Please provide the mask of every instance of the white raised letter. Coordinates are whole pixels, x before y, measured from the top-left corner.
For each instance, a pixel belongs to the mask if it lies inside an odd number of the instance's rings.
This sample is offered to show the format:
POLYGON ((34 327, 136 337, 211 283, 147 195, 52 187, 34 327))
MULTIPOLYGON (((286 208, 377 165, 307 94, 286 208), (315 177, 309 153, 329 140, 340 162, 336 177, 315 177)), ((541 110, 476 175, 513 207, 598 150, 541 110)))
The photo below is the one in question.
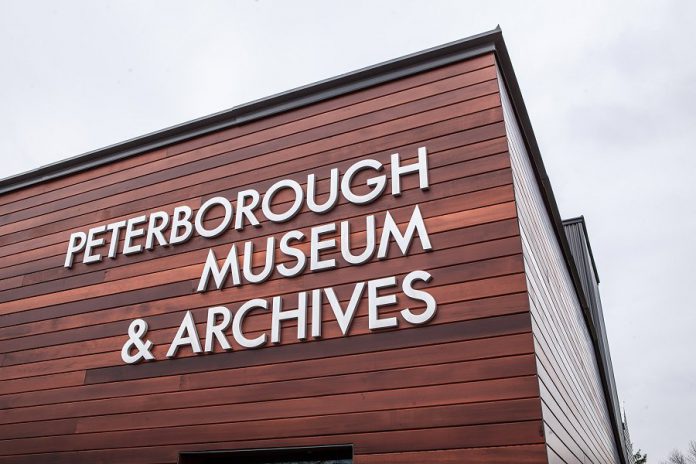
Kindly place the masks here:
POLYGON ((421 190, 426 190, 429 188, 427 151, 426 147, 420 147, 418 150, 418 161, 409 165, 403 166, 400 165, 400 158, 398 153, 391 154, 391 167, 392 189, 392 196, 401 196, 401 175, 418 172, 419 176, 419 185, 421 190))
POLYGON ((355 314, 355 312, 362 296, 365 284, 364 282, 358 282, 355 286, 349 302, 344 312, 342 309, 340 303, 332 287, 324 288, 324 292, 327 296, 329 302, 342 333, 345 337, 349 329, 355 314))
POLYGON ((253 189, 241 191, 237 195, 237 213, 235 217, 235 230, 242 230, 244 226, 243 220, 246 217, 250 224, 256 227, 260 227, 260 223, 252 211, 259 206, 260 198, 259 193, 253 189), (245 198, 250 198, 251 202, 247 205, 245 202, 245 198))
POLYGON ((207 288, 208 283, 211 273, 216 285, 216 289, 220 289, 231 270, 233 286, 237 286, 241 284, 240 275, 237 258, 237 252, 236 245, 233 244, 224 263, 220 269, 217 265, 217 259, 214 250, 210 248, 197 290, 197 292, 204 292, 207 288))
POLYGON ((285 277, 292 277, 301 273, 304 269, 306 265, 306 256, 302 251, 292 247, 289 244, 290 241, 300 241, 304 239, 304 234, 296 230, 285 233, 280 241, 280 249, 282 253, 289 257, 293 257, 298 261, 293 267, 289 267, 284 263, 279 264, 277 267, 278 272, 285 277))
POLYGON ((203 203, 197 212, 195 219, 195 230, 201 237, 212 238, 222 234, 228 228, 233 216, 233 208, 228 199, 218 196, 209 199, 203 203), (225 214, 220 224, 212 230, 206 229, 203 223, 207 211, 216 205, 220 205, 225 209, 225 214))
POLYGON ((87 238, 84 255, 83 256, 83 263, 87 263, 100 262, 102 259, 101 254, 92 255, 92 249, 96 247, 102 246, 105 242, 103 237, 101 238, 95 238, 96 235, 104 233, 106 230, 106 226, 99 226, 90 229, 88 233, 87 238))
POLYGON ((396 295, 392 294, 383 296, 378 296, 378 290, 382 288, 392 287, 396 285, 396 278, 392 276, 384 278, 368 281, 368 311, 369 329, 371 330, 394 327, 398 326, 398 321, 396 317, 390 317, 382 319, 379 318, 379 309, 381 306, 394 305, 397 301, 396 295))
POLYGON ((375 249, 375 219, 373 215, 366 216, 366 244, 365 249, 360 255, 353 255, 351 251, 350 242, 350 224, 347 220, 341 222, 341 253, 344 260, 353 265, 359 265, 368 261, 374 253, 375 249))
POLYGON ((421 314, 416 315, 408 308, 401 311, 401 314, 407 322, 417 325, 426 323, 432 319, 435 315, 437 307, 437 303, 431 294, 421 290, 413 288, 413 281, 420 280, 427 283, 432 279, 431 274, 425 271, 417 270, 408 274, 405 278, 402 284, 402 290, 407 296, 415 300, 423 301, 426 305, 425 309, 421 314))
POLYGON ((290 319, 297 319, 297 338, 300 340, 306 340, 306 323, 307 301, 307 292, 298 292, 298 309, 282 311, 282 298, 278 296, 273 297, 272 312, 272 332, 271 339, 272 343, 277 344, 281 342, 281 322, 290 319))
POLYGON ((322 289, 313 289, 312 292, 312 338, 321 338, 322 330, 322 289))
POLYGON ((254 274, 252 269, 254 252, 253 249, 253 243, 250 241, 245 242, 244 253, 243 273, 244 277, 248 282, 256 284, 261 283, 268 279, 272 274, 275 258, 275 237, 268 237, 265 251, 266 255, 264 268, 260 273, 254 274))
POLYGON ((213 352, 214 350, 213 344, 215 339, 217 339, 221 347, 225 350, 231 350, 231 347, 224 333, 224 332, 230 325, 232 317, 232 313, 227 307, 221 306, 208 308, 205 344, 205 352, 213 352), (217 316, 222 316, 222 321, 217 324, 217 316))
POLYGON ((159 246, 167 246, 168 244, 162 232, 169 226, 169 215, 163 211, 160 211, 150 214, 146 238, 145 249, 150 250, 154 248, 154 241, 156 240, 159 246))
POLYGON ((110 245, 108 257, 112 259, 116 257, 119 240, 120 230, 126 227, 126 221, 118 221, 118 222, 107 225, 107 230, 110 230, 112 232, 110 240, 110 245))
POLYGON ((132 245, 133 238, 144 236, 145 232, 143 228, 135 229, 134 226, 145 223, 147 220, 147 216, 143 215, 134 218, 128 219, 126 229, 123 250, 123 255, 129 255, 138 253, 142 251, 143 246, 139 244, 137 245, 132 245))
POLYGON ((260 308, 266 310, 268 309, 268 304, 266 300, 262 299, 252 299, 243 304, 235 314, 233 322, 233 335, 236 342, 241 346, 247 348, 256 348, 265 344, 267 339, 266 332, 253 339, 250 339, 245 336, 242 331, 243 321, 247 313, 256 308, 260 308))
POLYGON ((299 183, 290 179, 286 179, 277 182, 270 187, 264 196, 262 204, 262 211, 266 218, 273 222, 280 223, 285 222, 293 218, 300 211, 304 197, 304 193, 299 183), (288 188, 294 191, 295 198, 294 202, 288 210, 283 213, 278 214, 273 212, 270 207, 274 196, 277 192, 284 188, 288 188))
POLYGON ((86 243, 86 234, 83 232, 76 232, 71 234, 69 241, 64 267, 71 268, 72 266, 74 254, 83 249, 86 243))
POLYGON ((403 255, 406 255, 413 239, 414 232, 417 231, 423 250, 428 251, 432 249, 428 234, 419 207, 416 206, 409 221, 407 228, 404 234, 402 235, 396 223, 390 213, 387 211, 380 241, 379 249, 377 255, 378 259, 386 259, 390 242, 390 236, 394 238, 403 255))
POLYGON ((184 205, 175 208, 172 217, 172 224, 169 241, 170 245, 174 245, 185 242, 190 239, 193 233, 193 227, 190 221, 192 215, 192 211, 190 207, 184 205), (183 233, 179 230, 183 228, 183 233))
POLYGON ((371 159, 366 159, 358 162, 349 167, 342 179, 341 184, 341 190, 344 197, 350 202, 354 204, 365 204, 375 200, 384 190, 386 183, 386 175, 369 178, 365 183, 373 188, 369 193, 361 195, 354 194, 351 188, 351 184, 354 176, 360 171, 367 169, 372 169, 378 172, 382 170, 382 164, 378 161, 371 159))
POLYGON ((313 227, 312 226, 310 236, 310 270, 330 269, 336 267, 336 261, 334 258, 322 260, 320 258, 320 251, 331 248, 335 248, 336 244, 336 239, 319 240, 321 235, 335 231, 335 223, 331 223, 313 227))
POLYGON ((331 210, 335 205, 338 199, 338 195, 339 185, 338 187, 339 172, 337 168, 333 168, 330 173, 329 186, 329 197, 322 205, 316 204, 316 178, 315 174, 308 175, 307 188, 307 204, 309 209, 314 212, 319 214, 323 214, 331 210))
POLYGON ((172 343, 166 355, 167 358, 171 358, 175 356, 179 348, 184 345, 191 345, 192 349, 194 353, 200 353, 201 349, 200 342, 195 323, 192 316, 191 311, 187 311, 172 343))

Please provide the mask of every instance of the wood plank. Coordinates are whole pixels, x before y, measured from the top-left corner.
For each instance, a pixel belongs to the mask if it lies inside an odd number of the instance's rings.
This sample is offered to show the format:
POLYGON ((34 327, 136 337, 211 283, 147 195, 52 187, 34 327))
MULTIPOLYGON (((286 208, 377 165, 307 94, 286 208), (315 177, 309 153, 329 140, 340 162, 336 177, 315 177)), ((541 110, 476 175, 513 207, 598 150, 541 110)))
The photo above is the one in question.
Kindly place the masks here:
MULTIPOLYGON (((90 312, 74 316, 69 316, 0 328, 0 340, 36 335, 52 331, 58 331, 99 324, 133 317, 135 313, 127 308, 123 308, 122 314, 107 310, 90 312)), ((467 245, 516 236, 518 232, 517 222, 513 219, 499 221, 455 229, 451 231, 434 234, 432 236, 433 243, 439 248, 449 243, 449 239, 455 235, 462 245, 467 245)), ((142 269, 146 270, 150 268, 144 264, 133 264, 120 271, 119 277, 126 277, 140 273, 142 269)), ((161 265, 164 270, 174 267, 180 262, 177 258, 182 255, 174 255, 161 265)), ((137 313, 142 316, 148 316, 156 313, 141 307, 137 313)), ((216 254, 221 255, 225 252, 223 247, 215 247, 216 254)), ((181 262, 187 262, 188 254, 181 262)))
MULTIPOLYGON (((429 83, 434 84, 443 79, 461 74, 466 74, 495 65, 491 54, 447 66, 427 73, 418 74, 394 81, 389 82, 297 109, 219 131, 152 152, 121 160, 117 163, 108 164, 74 174, 70 176, 52 180, 20 190, 7 193, 0 197, 0 205, 4 206, 13 203, 25 208, 29 203, 22 203, 21 199, 37 199, 41 196, 62 194, 65 187, 80 184, 77 189, 69 190, 67 195, 89 190, 92 185, 101 181, 106 183, 114 173, 164 157, 174 158, 180 154, 191 151, 241 135, 293 121, 302 119, 328 111, 348 107, 357 103, 429 83), (86 183, 91 179, 99 179, 95 182, 86 183)), ((136 177, 137 171, 129 171, 124 178, 114 178, 113 183, 129 178, 136 177)))
MULTIPOLYGON (((460 211, 514 200, 514 195, 510 184, 505 185, 507 175, 472 179, 472 183, 453 180, 446 180, 433 184, 428 193, 419 199, 414 195, 407 197, 387 197, 385 202, 361 208, 351 205, 340 205, 340 210, 320 216, 310 211, 302 211, 291 224, 275 224, 268 221, 261 221, 261 227, 254 230, 257 234, 252 238, 257 242, 265 242, 266 237, 277 236, 289 230, 300 228, 307 228, 339 218, 346 220, 353 219, 351 230, 365 231, 364 214, 376 214, 378 221, 377 226, 381 231, 381 217, 387 209, 406 226, 415 205, 420 206, 426 219, 452 209, 445 206, 449 202, 456 199, 460 211)), ((82 265, 78 255, 75 266, 76 270, 59 267, 60 271, 55 272, 53 268, 42 271, 40 275, 46 275, 51 271, 64 277, 60 279, 52 279, 35 283, 25 282, 22 286, 0 291, 0 302, 4 302, 44 293, 55 292, 106 280, 115 280, 120 277, 118 270, 109 269, 109 262, 104 262, 101 266, 94 268, 90 265, 82 265)), ((199 243, 199 246, 214 245, 215 250, 221 250, 235 241, 244 240, 247 233, 232 230, 212 243, 199 243)), ((188 264, 192 270, 198 268, 195 264, 204 262, 208 253, 187 254, 185 251, 174 256, 184 256, 190 260, 179 258, 180 262, 188 264)), ((475 172, 505 165, 505 154, 470 167, 475 172)), ((155 264, 150 261, 145 261, 149 270, 155 264)), ((210 226, 214 226, 219 220, 211 218, 210 226)), ((431 219, 429 226, 437 225, 437 220, 431 219)), ((120 262, 124 261, 131 257, 120 256, 120 262)), ((456 168, 450 167, 448 170, 458 172, 456 168)), ((197 242, 207 242, 200 238, 197 242)))
MULTIPOLYGON (((138 303, 142 303, 158 299, 165 295, 172 297, 179 295, 190 295, 197 285, 197 281, 182 281, 159 286, 160 292, 155 288, 146 288, 129 291, 121 291, 110 296, 97 296, 90 299, 52 304, 48 307, 43 308, 39 305, 31 310, 23 303, 16 312, 8 313, 11 309, 10 303, 5 303, 6 307, 2 310, 5 314, 0 321, 0 326, 5 326, 47 318, 60 316, 138 303)), ((513 202, 500 204, 464 211, 449 218, 458 221, 464 226, 485 223, 514 217, 515 211, 515 206, 513 202)), ((303 281, 307 286, 298 286, 296 281, 285 279, 288 284, 281 289, 290 288, 299 290, 309 288, 317 288, 308 285, 321 285, 322 274, 307 274, 303 281)), ((197 298, 198 305, 204 305, 215 298, 213 291, 208 293, 189 296, 197 298)), ((389 260, 370 264, 374 268, 390 267, 389 260)), ((267 282, 264 286, 277 292, 278 280, 267 282)), ((336 271, 342 275, 348 276, 350 268, 343 268, 336 271)), ((344 279, 336 283, 344 283, 344 279)), ((414 262, 419 258, 414 256, 414 262)), ((370 275, 385 275, 374 273, 370 275)), ((242 287, 241 292, 247 291, 242 287)), ((169 303, 176 303, 174 299, 169 303)))
POLYGON ((546 210, 529 157, 524 148, 519 129, 516 125, 512 109, 507 98, 503 96, 505 116, 509 121, 509 132, 515 189, 519 210, 520 230, 528 278, 530 305, 538 359, 538 374, 543 387, 544 421, 548 431, 547 440, 549 460, 553 462, 618 462, 619 449, 615 442, 602 389, 594 351, 582 315, 582 311, 549 216, 546 210), (565 406, 556 408, 555 404, 565 406))
MULTIPOLYGON (((142 379, 129 382, 129 387, 125 392, 120 382, 58 388, 49 390, 0 395, 0 409, 5 409, 98 399, 113 398, 217 387, 261 383, 278 380, 317 378, 334 375, 341 370, 334 357, 317 359, 284 362, 280 370, 273 364, 226 370, 142 379)), ((411 366, 429 365, 437 362, 448 362, 492 358, 533 352, 533 342, 530 334, 518 334, 442 344, 419 346, 375 353, 346 355, 341 358, 343 362, 352 364, 351 371, 357 373, 411 366)), ((503 297, 512 300, 513 296, 503 297)))
MULTIPOLYGON (((31 238, 36 238, 53 233, 84 226, 94 221, 95 213, 94 206, 105 209, 121 205, 121 214, 136 213, 144 199, 154 198, 163 191, 179 190, 181 195, 177 199, 185 202, 186 191, 181 192, 181 184, 187 185, 188 191, 199 184, 210 185, 214 182, 224 182, 229 175, 245 170, 240 167, 245 161, 241 161, 233 164, 172 180, 110 196, 99 201, 96 205, 88 204, 72 207, 67 219, 65 213, 48 213, 39 218, 27 220, 29 225, 34 224, 29 230, 10 231, 15 225, 7 225, 8 233, 0 236, 0 246, 8 245, 31 238), (51 222, 44 225, 44 221, 51 222)), ((426 125, 462 113, 467 115, 470 125, 480 125, 499 121, 501 116, 498 96, 494 94, 477 98, 474 102, 465 101, 438 108, 420 111, 410 116, 367 126, 358 130, 367 141, 384 135, 402 131, 407 127, 426 125)), ((266 155, 272 157, 277 162, 282 160, 295 159, 327 150, 348 145, 355 140, 356 134, 351 131, 328 136, 312 142, 285 148, 281 145, 273 147, 266 155)), ((248 160, 246 171, 252 170, 260 164, 268 166, 275 163, 266 160, 261 156, 255 156, 248 160)), ((248 149, 255 153, 263 150, 256 145, 248 149)), ((201 190, 201 194, 210 193, 220 190, 219 187, 212 190, 201 190)), ((25 224, 22 220, 18 224, 25 224)))
POLYGON ((38 377, 22 378, 10 380, 0 380, 0 395, 22 392, 31 392, 37 390, 55 389, 67 386, 71 386, 82 385, 85 378, 85 370, 64 373, 40 376, 38 377))
MULTIPOLYGON (((19 362, 18 355, 11 353, 32 348, 31 360, 40 360, 44 351, 37 351, 37 349, 71 341, 87 341, 97 337, 123 334, 124 324, 111 322, 127 321, 135 317, 155 316, 147 319, 152 330, 178 326, 183 316, 183 311, 190 310, 197 320, 205 319, 208 306, 200 304, 200 296, 191 295, 182 297, 188 303, 179 307, 166 300, 146 313, 137 308, 125 308, 121 310, 109 312, 101 316, 101 324, 98 314, 93 324, 89 324, 87 319, 82 319, 77 329, 33 333, 23 337, 0 341, 0 349, 5 350, 8 356, 1 365, 10 365, 19 362)), ((521 271, 522 265, 521 258, 510 257, 519 251, 515 236, 496 240, 451 248, 453 255, 450 265, 446 262, 428 262, 429 254, 415 253, 410 256, 421 256, 433 278, 433 282, 428 288, 443 299, 438 300, 440 304, 453 303, 451 291, 441 287, 456 283, 461 279, 478 280, 506 274, 512 270, 521 271), (460 261, 456 261, 456 256, 467 256, 460 261), (479 260, 482 256, 489 259, 483 261, 479 260)), ((243 295, 223 291, 216 294, 213 304, 235 306, 244 302, 243 295)), ((354 288, 354 281, 348 280, 342 283, 332 285, 340 301, 349 300, 354 288)), ((453 231, 449 237, 433 236, 443 244, 445 237, 453 240, 461 238, 453 231)), ((278 295, 291 299, 297 299, 295 291, 278 295)), ((252 313, 246 323, 252 325, 255 317, 252 313)), ((397 276, 401 279, 406 273, 400 272, 397 276)), ((274 296, 259 293, 258 297, 274 296)), ((83 350, 89 350, 90 346, 84 345, 83 350)))
POLYGON ((263 441, 277 430, 284 430, 287 438, 311 437, 315 440, 329 426, 339 434, 371 434, 381 436, 377 441, 362 440, 356 447, 356 452, 403 451, 452 447, 473 447, 494 446, 502 444, 528 444, 542 441, 538 427, 539 421, 514 422, 494 424, 458 425, 467 422, 460 414, 439 416, 431 413, 430 408, 418 408, 411 414, 399 416, 400 411, 372 412, 338 421, 333 417, 318 417, 295 419, 282 419, 240 424, 226 424, 198 425, 189 427, 150 429, 146 431, 121 431, 78 434, 70 435, 69 441, 63 436, 54 436, 9 440, 0 449, 0 456, 27 453, 71 451, 111 448, 117 443, 128 446, 152 446, 191 442, 196 440, 213 441, 229 440, 231 436, 244 448, 250 441, 263 441), (445 424, 442 428, 420 430, 422 435, 431 435, 428 440, 419 440, 415 443, 405 443, 401 438, 385 433, 374 433, 385 431, 398 433, 402 430, 414 429, 422 425, 424 421, 441 422, 445 424), (456 428, 448 432, 447 426, 456 428))
MULTIPOLYGON (((469 262, 462 260, 461 264, 442 263, 442 267, 421 267, 431 273, 434 284, 427 287, 441 305, 474 299, 479 295, 491 296, 513 293, 525 289, 517 279, 506 279, 505 276, 522 272, 523 268, 520 255, 513 255, 516 244, 513 239, 507 239, 510 243, 509 247, 501 250, 503 257, 489 260, 469 262), (508 288, 502 287, 496 282, 513 284, 508 288), (459 293, 466 287, 470 293, 459 293)), ((7 366, 23 361, 22 355, 14 355, 13 352, 78 341, 82 342, 111 335, 116 335, 115 345, 109 348, 121 347, 119 340, 126 335, 129 320, 123 319, 111 324, 97 325, 70 331, 64 331, 3 341, 0 346, 8 352, 3 364, 7 366)), ((207 308, 213 305, 225 305, 234 309, 245 301, 246 295, 237 290, 231 297, 223 292, 217 292, 215 302, 178 307, 165 304, 169 310, 160 317, 148 318, 150 329, 147 336, 155 343, 171 339, 175 328, 179 326, 185 312, 191 310, 193 317, 201 323, 206 320, 207 308), (173 329, 158 336, 158 331, 169 328, 173 329)), ((270 326, 270 314, 265 312, 253 312, 245 320, 245 331, 250 334, 258 330, 267 330, 270 326)), ((332 285, 339 300, 345 304, 351 298, 355 282, 349 280, 341 285, 332 285)), ((297 300, 297 292, 306 290, 283 289, 284 293, 279 294, 292 308, 297 300)), ((365 316, 367 312, 367 295, 362 295, 356 310, 357 316, 365 316)), ((333 321, 327 302, 323 301, 324 321, 333 321)), ((80 343, 83 354, 89 354, 93 345, 80 343)), ((38 361, 41 353, 29 353, 27 361, 38 361)), ((467 256, 465 253, 450 253, 451 262, 457 262, 458 256, 467 256)), ((402 303, 416 309, 423 306, 419 303, 402 303)), ((257 298, 268 298, 275 295, 258 293, 257 298)), ((353 329, 361 327, 363 319, 357 319, 353 329)), ((428 262, 429 255, 424 254, 420 256, 424 264, 428 262)), ((399 281, 407 274, 403 272, 395 275, 399 281)), ((393 269, 397 270, 402 265, 397 261, 393 269)), ((295 323, 289 322, 283 327, 293 327, 295 323)), ((7 374, 9 369, 1 368, 0 372, 7 374)), ((384 313, 390 312, 390 308, 385 308, 384 313)), ((354 275, 348 275, 346 279, 352 279, 354 275)), ((197 295, 190 297, 196 299, 197 295)))
POLYGON ((115 405, 112 399, 62 403, 46 406, 0 410, 0 423, 5 424, 51 420, 78 417, 92 419, 79 422, 85 424, 81 431, 88 431, 89 427, 127 430, 142 428, 253 420, 258 415, 272 415, 266 418, 284 418, 282 405, 273 413, 274 405, 265 403, 291 399, 309 409, 296 409, 296 414, 288 417, 347 413, 359 409, 362 402, 370 403, 365 410, 393 409, 379 405, 381 401, 410 401, 405 407, 415 407, 413 398, 422 395, 425 402, 432 401, 437 405, 533 397, 538 394, 538 384, 528 377, 534 373, 535 366, 532 354, 519 356, 410 367, 362 373, 351 373, 350 365, 341 364, 342 369, 332 376, 294 380, 277 380, 257 384, 241 385, 120 398, 115 405), (327 402, 343 403, 346 409, 328 407, 327 402), (231 408, 236 412, 233 418, 228 415, 231 408), (119 417, 105 417, 110 414, 119 414, 119 417), (443 396, 443 389, 452 391, 443 396), (369 392, 384 392, 372 396, 369 392), (414 388, 412 392, 400 390, 414 388))
MULTIPOLYGON (((366 454, 438 450, 519 445, 541 443, 541 433, 542 426, 540 421, 525 422, 495 425, 485 425, 392 431, 381 433, 362 433, 291 438, 281 438, 241 441, 229 441, 229 437, 195 443, 186 443, 182 450, 182 445, 144 446, 131 446, 127 448, 104 448, 97 450, 82 450, 77 453, 69 451, 65 452, 51 453, 49 462, 57 463, 88 462, 124 461, 129 463, 174 462, 180 451, 247 449, 277 447, 333 445, 348 443, 361 443, 355 447, 355 455, 366 454)), ((46 456, 28 453, 23 456, 3 457, 4 461, 10 463, 34 463, 46 456)), ((189 435, 188 440, 193 441, 189 435)))
MULTIPOLYGON (((99 350, 108 350, 102 354, 83 354, 77 359, 70 357, 53 360, 35 362, 4 367, 2 369, 3 378, 7 380, 24 376, 41 375, 54 372, 64 372, 68 370, 88 369, 114 365, 119 366, 123 364, 120 358, 120 349, 124 341, 124 334, 105 340, 106 343, 98 342, 99 350)), ((443 324, 456 321, 463 321, 486 317, 514 314, 524 310, 524 307, 514 306, 498 308, 482 307, 480 311, 463 313, 462 303, 456 303, 442 306, 439 313, 431 324, 443 324)), ((154 333, 147 338, 156 343, 152 352, 156 357, 163 358, 163 351, 174 335, 174 329, 154 333), (165 338, 162 343, 158 344, 160 337, 165 338)), ((256 336, 269 332, 270 322, 264 313, 250 321, 254 330, 247 330, 247 336, 256 336)), ((367 317, 364 313, 356 318, 349 334, 353 336, 372 333, 367 329, 367 317)), ((281 337, 285 345, 300 343, 296 338, 296 326, 292 324, 286 324, 282 326, 281 337)), ((333 323, 323 327, 322 342, 330 339, 339 338, 343 336, 337 324, 333 323)), ((195 356, 188 348, 184 348, 178 355, 178 359, 183 359, 195 356)), ((462 288, 462 284, 456 284, 446 289, 455 294, 462 288)), ((505 284, 514 283, 515 276, 506 276, 497 280, 502 280, 505 284)), ((395 315, 396 309, 392 311, 384 311, 384 316, 395 315)), ((243 349, 237 345, 235 341, 229 340, 236 350, 243 349)), ((457 296, 450 296, 448 300, 462 298, 457 296)), ((434 298, 440 297, 440 292, 434 293, 434 298)), ((519 287, 512 289, 517 292, 523 290, 519 287)), ((71 344, 66 348, 74 348, 71 344)), ((414 311, 419 309, 414 307, 414 311)))
POLYGON ((508 464, 512 462, 520 464, 546 464, 546 450, 544 445, 520 445, 522 446, 472 449, 444 450, 398 453, 387 453, 367 455, 358 455, 354 457, 354 464, 420 464, 427 463, 450 464, 508 464))
MULTIPOLYGON (((477 141, 497 138, 504 135, 504 127, 499 118, 499 111, 493 110, 470 116, 463 116, 444 121, 439 121, 432 124, 384 137, 368 142, 321 152, 321 156, 329 165, 346 158, 384 151, 390 151, 411 143, 414 139, 423 141, 457 132, 466 131, 466 135, 477 141)), ((252 176, 245 181, 237 179, 235 189, 230 189, 229 179, 218 180, 199 185, 194 189, 189 187, 176 190, 150 197, 146 203, 141 203, 134 209, 132 205, 111 208, 97 214, 93 210, 87 227, 95 226, 107 221, 133 216, 133 211, 152 211, 161 209, 163 204, 170 205, 200 201, 199 194, 214 193, 221 195, 234 194, 239 189, 257 187, 257 179, 252 176)), ((0 254, 4 256, 18 254, 57 243, 55 235, 25 240, 24 247, 14 244, 0 248, 0 254)), ((293 165, 295 180, 302 181, 308 173, 318 170, 316 166, 311 168, 293 165)), ((61 236, 57 241, 64 241, 65 237, 61 236)), ((280 157, 278 161, 288 159, 280 157)), ((307 162, 301 159, 297 162, 307 162)))
POLYGON ((471 98, 498 92, 495 77, 495 68, 489 67, 485 76, 486 80, 472 83, 470 79, 465 80, 454 77, 442 83, 434 94, 432 86, 411 90, 407 95, 387 96, 369 101, 370 105, 355 106, 341 112, 340 117, 333 119, 329 113, 321 114, 321 120, 302 119, 296 122, 295 127, 277 126, 270 130, 257 131, 245 137, 236 138, 234 145, 228 145, 222 150, 223 156, 207 157, 200 154, 185 164, 173 163, 170 158, 141 167, 151 172, 141 177, 124 178, 122 182, 88 191, 83 190, 69 197, 23 208, 16 211, 4 213, 0 221, 0 235, 5 235, 7 231, 18 230, 31 224, 23 220, 56 211, 83 203, 93 201, 146 185, 151 185, 188 174, 209 170, 240 159, 236 150, 271 140, 283 140, 286 145, 292 145, 294 140, 305 140, 320 129, 322 138, 333 133, 338 133, 346 127, 360 127, 360 120, 386 120, 382 115, 395 119, 402 117, 402 113, 410 114, 410 107, 457 101, 464 98, 471 98))
POLYGON ((182 358, 163 362, 140 365, 137 369, 129 369, 133 366, 119 366, 88 370, 85 379, 86 384, 143 378, 161 375, 170 375, 221 369, 266 363, 283 362, 295 359, 314 359, 363 352, 378 351, 421 344, 425 345, 457 340, 464 340, 527 332, 531 328, 528 314, 513 315, 504 316, 454 323, 385 332, 378 336, 362 335, 321 341, 321 352, 312 348, 312 344, 293 344, 276 346, 266 350, 249 350, 236 352, 233 356, 216 355, 192 358, 182 358))
MULTIPOLYGON (((31 261, 39 259, 43 266, 56 267, 62 267, 63 259, 49 260, 41 256, 64 256, 64 237, 56 239, 58 244, 43 243, 43 249, 32 249, 25 251, 18 251, 14 265, 22 270, 32 270, 41 269, 41 266, 32 266, 31 261)), ((499 138, 494 138, 495 144, 491 147, 487 141, 474 143, 475 150, 470 144, 462 147, 447 148, 447 150, 456 149, 461 160, 471 159, 500 152, 499 138)), ((432 155, 431 163, 435 165, 440 164, 447 165, 447 161, 441 161, 440 151, 435 151, 432 155)), ((157 210, 172 211, 178 203, 171 203, 164 206, 160 206, 144 212, 149 212, 157 210)), ((6 269, 0 269, 4 276, 15 275, 11 273, 7 274, 7 263, 0 263, 6 269)), ((155 257, 162 255, 159 247, 149 252, 155 257)), ((199 196, 190 206, 195 209, 202 202, 199 196)), ((415 153, 417 147, 406 147, 408 153, 415 153)), ((217 192, 222 195, 228 194, 235 195, 234 191, 217 192)), ((119 260, 109 264, 109 266, 120 265, 119 260)), ((451 142, 443 142, 443 147, 448 147, 451 142)), ((297 179, 302 182, 306 181, 306 174, 303 179, 297 179)), ((445 137, 439 140, 450 140, 445 137)), ((189 243, 177 247, 185 247, 189 243)), ((128 219, 125 217, 115 219, 128 219)), ((137 259, 138 255, 131 257, 137 259)), ((322 191, 327 190, 323 186, 322 191)), ((429 145, 433 147, 434 143, 429 145)))

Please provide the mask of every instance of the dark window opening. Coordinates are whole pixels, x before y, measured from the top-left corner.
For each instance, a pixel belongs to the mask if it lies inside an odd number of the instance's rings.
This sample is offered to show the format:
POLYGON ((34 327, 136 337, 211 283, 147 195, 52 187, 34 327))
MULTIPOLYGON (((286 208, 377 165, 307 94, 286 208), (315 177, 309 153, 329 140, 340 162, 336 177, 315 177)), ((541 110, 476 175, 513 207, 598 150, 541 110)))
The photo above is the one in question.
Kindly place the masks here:
POLYGON ((351 444, 342 446, 327 446, 308 448, 280 448, 225 451, 181 452, 179 458, 179 464, 352 464, 353 451, 351 444))

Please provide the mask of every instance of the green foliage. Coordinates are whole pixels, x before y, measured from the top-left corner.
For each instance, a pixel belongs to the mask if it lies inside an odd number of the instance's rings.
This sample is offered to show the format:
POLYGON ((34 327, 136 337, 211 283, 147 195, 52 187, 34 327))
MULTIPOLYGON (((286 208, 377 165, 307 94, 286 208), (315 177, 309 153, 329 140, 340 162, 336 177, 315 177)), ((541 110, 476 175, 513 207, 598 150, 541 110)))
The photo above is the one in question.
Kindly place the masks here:
POLYGON ((641 454, 641 450, 639 449, 633 456, 635 463, 636 464, 646 464, 647 462, 647 454, 641 454))

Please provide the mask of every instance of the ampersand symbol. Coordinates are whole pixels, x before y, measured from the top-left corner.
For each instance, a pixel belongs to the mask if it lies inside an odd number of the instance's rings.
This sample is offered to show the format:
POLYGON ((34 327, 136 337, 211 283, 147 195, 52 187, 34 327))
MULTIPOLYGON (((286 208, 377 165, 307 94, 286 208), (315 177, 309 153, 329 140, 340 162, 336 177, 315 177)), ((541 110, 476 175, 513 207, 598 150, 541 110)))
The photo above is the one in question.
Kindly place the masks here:
POLYGON ((142 339, 145 335, 148 329, 148 325, 147 322, 141 319, 137 319, 132 321, 128 329, 129 340, 123 345, 121 352, 122 359, 125 363, 132 364, 137 362, 144 358, 146 360, 152 360, 156 358, 149 352, 152 346, 152 342, 147 340, 144 342, 142 339), (129 354, 134 346, 137 350, 137 353, 133 355, 129 354))

